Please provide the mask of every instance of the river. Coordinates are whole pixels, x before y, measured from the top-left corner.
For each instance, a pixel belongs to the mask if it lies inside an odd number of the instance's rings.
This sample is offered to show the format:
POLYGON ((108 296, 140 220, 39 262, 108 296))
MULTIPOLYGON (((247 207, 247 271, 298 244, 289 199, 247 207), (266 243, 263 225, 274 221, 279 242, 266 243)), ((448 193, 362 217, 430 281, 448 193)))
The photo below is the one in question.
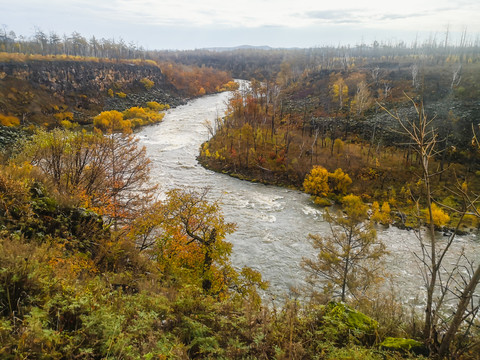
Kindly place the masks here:
MULTIPOLYGON (((187 187, 201 190, 207 187, 211 190, 208 195, 211 200, 220 200, 226 221, 237 223, 237 231, 226 239, 233 244, 232 263, 238 267, 247 265, 261 272, 263 279, 270 281, 270 288, 267 296, 278 297, 291 295, 291 288, 300 288, 304 286, 306 274, 300 265, 303 257, 311 257, 315 254, 307 236, 311 233, 319 233, 328 234, 329 227, 322 217, 322 212, 312 205, 308 195, 297 191, 240 180, 205 169, 196 160, 200 145, 210 137, 204 121, 211 121, 224 114, 230 93, 225 92, 195 99, 182 106, 169 110, 161 123, 143 128, 138 134, 141 144, 146 147, 148 156, 152 162, 152 180, 158 184, 162 193, 169 189, 187 187)), ((418 251, 418 242, 413 232, 399 229, 394 227, 386 228, 378 228, 378 237, 386 244, 390 254, 387 258, 387 271, 392 274, 395 287, 406 301, 415 302, 417 295, 424 293, 421 276, 412 251, 418 251)), ((455 246, 457 250, 465 246, 467 253, 474 254, 478 259, 479 247, 473 236, 457 237, 455 246)))

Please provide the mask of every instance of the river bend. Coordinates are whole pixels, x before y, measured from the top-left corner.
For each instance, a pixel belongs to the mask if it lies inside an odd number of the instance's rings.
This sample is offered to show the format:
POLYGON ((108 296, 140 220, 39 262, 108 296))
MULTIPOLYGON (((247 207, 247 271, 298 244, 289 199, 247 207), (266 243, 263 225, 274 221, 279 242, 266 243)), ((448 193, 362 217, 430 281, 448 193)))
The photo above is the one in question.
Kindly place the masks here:
MULTIPOLYGON (((303 257, 310 257, 314 255, 313 249, 307 238, 309 233, 328 233, 329 227, 322 217, 322 212, 312 206, 308 195, 297 191, 244 181, 203 168, 196 160, 200 145, 210 137, 204 121, 212 121, 219 116, 223 116, 230 93, 229 92, 206 96, 190 101, 185 105, 169 110, 161 123, 143 128, 138 134, 141 144, 146 147, 148 156, 152 162, 152 180, 159 185, 161 193, 173 188, 189 187, 200 190, 206 187, 210 188, 209 196, 211 200, 220 199, 226 221, 237 223, 237 231, 226 239, 233 244, 232 263, 238 267, 247 265, 261 272, 264 279, 270 282, 269 294, 277 297, 289 293, 292 288, 299 288, 305 285, 305 273, 299 265, 303 257)), ((413 232, 390 227, 379 229, 378 235, 386 244, 390 253, 387 260, 387 270, 394 275, 395 285, 407 300, 415 301, 416 294, 422 294, 422 281, 412 251, 418 250, 418 244, 413 232)), ((459 237, 456 241, 456 248, 465 247, 467 253, 475 252, 478 258, 478 246, 473 236, 463 238, 459 237)))

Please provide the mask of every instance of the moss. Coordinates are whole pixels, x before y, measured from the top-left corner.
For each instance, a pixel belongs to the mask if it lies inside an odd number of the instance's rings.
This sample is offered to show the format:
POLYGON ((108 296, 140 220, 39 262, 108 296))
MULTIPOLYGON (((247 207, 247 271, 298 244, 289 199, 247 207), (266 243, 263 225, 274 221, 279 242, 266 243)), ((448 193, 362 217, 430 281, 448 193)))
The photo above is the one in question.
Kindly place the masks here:
POLYGON ((325 308, 324 323, 327 327, 333 327, 336 333, 335 337, 342 343, 342 339, 346 339, 352 336, 358 341, 363 344, 373 344, 376 337, 376 330, 378 327, 378 323, 374 320, 362 313, 354 309, 343 303, 330 302, 325 308))
POLYGON ((387 337, 380 345, 380 347, 387 349, 398 350, 400 349, 405 350, 410 350, 414 347, 418 346, 422 346, 422 343, 416 340, 412 339, 399 338, 387 337))
POLYGON ((417 355, 421 355, 428 356, 428 350, 422 343, 418 341, 413 339, 397 338, 391 337, 387 337, 383 342, 379 344, 380 349, 385 350, 396 351, 401 353, 405 353, 410 352, 417 355))
POLYGON ((348 327, 354 330, 360 331, 367 334, 373 334, 378 326, 377 322, 364 314, 352 308, 345 304, 341 303, 335 303, 333 302, 329 304, 330 314, 336 316, 339 320, 343 320, 348 327))

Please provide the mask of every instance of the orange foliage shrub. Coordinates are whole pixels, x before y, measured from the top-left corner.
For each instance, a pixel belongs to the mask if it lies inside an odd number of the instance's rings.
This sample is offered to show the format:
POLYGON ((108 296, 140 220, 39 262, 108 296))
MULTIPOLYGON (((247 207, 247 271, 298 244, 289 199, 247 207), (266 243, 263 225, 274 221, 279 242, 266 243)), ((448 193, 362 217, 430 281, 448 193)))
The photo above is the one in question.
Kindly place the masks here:
POLYGON ((184 65, 169 63, 163 63, 161 66, 162 71, 170 82, 179 90, 184 92, 190 96, 197 96, 217 92, 225 84, 229 83, 231 81, 231 77, 226 72, 207 67, 188 66, 184 65))
POLYGON ((20 125, 20 121, 17 117, 13 116, 8 116, 1 114, 0 115, 0 125, 5 126, 11 127, 20 125))

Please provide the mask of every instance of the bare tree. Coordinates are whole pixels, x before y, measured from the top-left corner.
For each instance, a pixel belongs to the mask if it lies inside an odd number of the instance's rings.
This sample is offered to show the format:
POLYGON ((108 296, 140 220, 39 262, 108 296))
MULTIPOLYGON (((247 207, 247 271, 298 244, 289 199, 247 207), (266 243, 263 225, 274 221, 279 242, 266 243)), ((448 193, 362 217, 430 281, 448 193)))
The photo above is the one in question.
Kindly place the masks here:
MULTIPOLYGON (((469 311, 476 287, 480 280, 480 266, 474 267, 472 262, 463 253, 458 257, 454 266, 447 269, 446 258, 451 251, 454 240, 465 215, 471 213, 480 216, 475 205, 479 197, 471 198, 468 193, 466 184, 457 184, 456 195, 464 200, 462 209, 458 210, 459 218, 455 228, 447 240, 440 243, 435 236, 435 224, 433 212, 435 200, 433 197, 432 178, 438 174, 430 170, 432 161, 439 153, 436 148, 437 142, 437 134, 432 125, 433 119, 428 119, 422 104, 417 104, 410 99, 415 107, 417 117, 413 120, 403 119, 398 114, 394 114, 385 109, 400 125, 403 134, 407 136, 409 145, 418 154, 422 171, 420 175, 424 189, 424 202, 427 210, 426 239, 420 230, 416 232, 421 250, 421 254, 415 254, 421 265, 426 288, 425 322, 423 333, 425 344, 442 359, 449 353, 452 342, 462 324, 470 314, 478 312, 478 306, 469 311), (454 315, 450 317, 443 316, 442 313, 447 301, 454 302, 454 315), (443 338, 439 339, 439 326, 445 330, 443 338), (470 271, 465 271, 467 264, 470 264, 470 271)), ((417 197, 416 201, 419 221, 421 218, 419 208, 420 199, 417 197)), ((418 226, 422 226, 421 220, 418 226)))
POLYGON ((381 67, 378 66, 374 67, 371 71, 372 77, 375 83, 376 84, 377 84, 379 79, 380 68, 381 67))
POLYGON ((129 134, 112 134, 108 136, 56 129, 52 132, 38 131, 31 140, 27 142, 19 160, 25 158, 40 169, 54 185, 59 192, 67 196, 79 196, 89 203, 90 207, 96 209, 104 216, 106 221, 114 225, 115 229, 120 225, 129 223, 136 217, 150 199, 156 187, 148 185, 150 167, 145 148, 138 146, 138 139, 129 134))
POLYGON ((462 65, 460 62, 453 70, 451 86, 451 90, 452 89, 457 86, 458 86, 461 80, 461 75, 462 65))
POLYGON ((412 86, 416 88, 417 88, 419 84, 418 83, 418 75, 419 69, 417 64, 413 64, 411 68, 412 82, 412 86))

